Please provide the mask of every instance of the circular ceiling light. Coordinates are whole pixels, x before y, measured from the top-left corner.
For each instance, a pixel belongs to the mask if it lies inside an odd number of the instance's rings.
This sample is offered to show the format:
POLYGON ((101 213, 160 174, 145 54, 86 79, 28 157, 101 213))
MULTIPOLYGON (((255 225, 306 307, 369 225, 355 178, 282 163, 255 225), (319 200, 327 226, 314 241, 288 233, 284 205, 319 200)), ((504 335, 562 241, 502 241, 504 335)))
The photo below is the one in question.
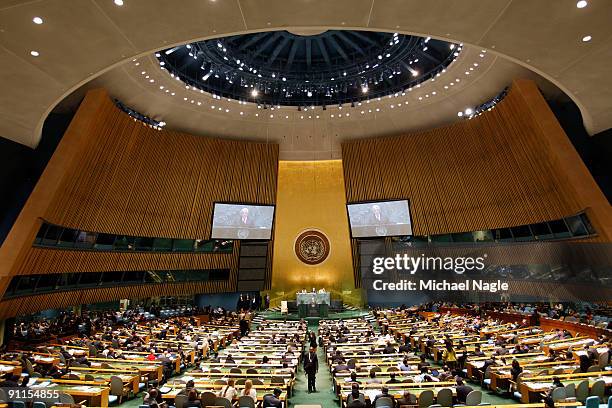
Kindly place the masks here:
POLYGON ((124 2, 123 0, 114 0, 114 4, 118 6, 123 6, 124 2))
POLYGON ((585 36, 582 39, 583 42, 587 42, 591 41, 592 37, 589 35, 585 36))
POLYGON ((251 92, 251 96, 253 97, 257 97, 259 93, 257 89, 253 89, 251 92))
POLYGON ((39 25, 43 24, 43 22, 44 22, 42 18, 37 16, 38 17, 34 17, 32 21, 36 24, 39 25))
POLYGON ((588 4, 586 0, 581 0, 577 2, 576 5, 577 8, 581 9, 587 6, 587 4, 588 4))
POLYGON ((467 115, 471 115, 473 112, 474 111, 470 108, 466 108, 464 112, 466 116, 467 115))
POLYGON ((30 53, 30 55, 34 57, 38 57, 40 55, 38 51, 32 50, 30 53))

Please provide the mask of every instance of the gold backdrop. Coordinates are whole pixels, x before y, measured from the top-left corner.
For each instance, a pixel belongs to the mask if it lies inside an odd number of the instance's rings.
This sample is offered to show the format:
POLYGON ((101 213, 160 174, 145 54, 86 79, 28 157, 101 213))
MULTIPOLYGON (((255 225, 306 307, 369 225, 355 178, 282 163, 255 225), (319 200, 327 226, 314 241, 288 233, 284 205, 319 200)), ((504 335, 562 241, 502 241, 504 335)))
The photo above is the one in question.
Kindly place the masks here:
POLYGON ((354 304, 361 303, 360 291, 354 288, 349 231, 346 206, 342 164, 340 160, 322 161, 281 161, 279 165, 275 230, 271 301, 273 306, 278 305, 281 300, 295 300, 295 293, 302 288, 324 288, 331 291, 333 300, 341 298, 347 303, 354 304), (295 254, 294 245, 299 233, 309 229, 313 229, 323 232, 330 241, 330 252, 326 260, 317 265, 308 265, 300 261, 295 254))

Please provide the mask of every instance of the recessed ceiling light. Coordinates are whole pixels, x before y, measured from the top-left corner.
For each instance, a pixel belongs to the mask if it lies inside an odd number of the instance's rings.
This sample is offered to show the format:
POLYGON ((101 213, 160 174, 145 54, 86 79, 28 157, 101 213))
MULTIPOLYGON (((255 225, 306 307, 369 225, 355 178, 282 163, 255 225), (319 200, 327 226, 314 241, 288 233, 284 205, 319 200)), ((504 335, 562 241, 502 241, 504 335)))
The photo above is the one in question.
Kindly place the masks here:
POLYGON ((36 24, 39 25, 44 23, 42 22, 44 22, 42 18, 37 16, 38 17, 34 17, 32 21, 36 24))
POLYGON ((30 53, 32 56, 37 57, 40 55, 38 51, 32 50, 30 53))
POLYGON ((576 3, 576 7, 580 9, 586 7, 588 3, 587 2, 586 0, 581 0, 576 3))
POLYGON ((585 36, 582 39, 583 42, 587 42, 591 41, 592 37, 589 35, 585 36))
POLYGON ((118 6, 123 6, 124 2, 123 0, 114 0, 114 4, 118 6))

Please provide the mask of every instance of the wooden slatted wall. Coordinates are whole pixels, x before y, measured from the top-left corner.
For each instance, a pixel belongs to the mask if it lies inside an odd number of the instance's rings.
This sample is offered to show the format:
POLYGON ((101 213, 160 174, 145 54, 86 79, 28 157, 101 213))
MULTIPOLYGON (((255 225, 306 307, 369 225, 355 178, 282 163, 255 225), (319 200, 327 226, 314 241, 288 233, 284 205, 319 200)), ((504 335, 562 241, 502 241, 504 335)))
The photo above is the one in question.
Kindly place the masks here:
MULTIPOLYGON (((450 126, 393 137, 350 141, 342 143, 342 153, 347 202, 400 198, 410 199, 414 235, 422 235, 461 232, 522 225, 561 218, 583 210, 591 205, 567 180, 565 174, 568 166, 576 166, 573 162, 559 163, 550 135, 543 133, 550 130, 550 117, 562 133, 551 112, 544 118, 538 116, 526 101, 523 91, 538 88, 521 80, 496 108, 473 119, 460 121, 450 126)), ((360 286, 358 251, 353 241, 353 257, 356 286, 360 286)), ((539 93, 536 102, 549 112, 544 100, 539 93)))
MULTIPOLYGON (((48 168, 67 167, 56 189, 45 196, 51 197, 44 210, 32 211, 30 205, 19 217, 40 218, 59 225, 91 231, 141 236, 194 239, 210 239, 213 203, 218 201, 275 204, 278 167, 278 145, 227 140, 195 136, 173 131, 158 131, 135 121, 117 108, 103 90, 90 91, 74 120, 85 124, 69 130, 61 143, 79 143, 76 153, 63 163, 64 157, 53 157, 48 168)), ((230 281, 224 283, 176 284, 185 293, 233 291, 236 286, 239 244, 236 240, 232 254, 178 253, 120 253, 32 248, 34 228, 30 227, 23 242, 17 243, 24 249, 2 280, 0 290, 2 294, 12 275, 70 272, 230 268, 230 281)), ((96 301, 95 293, 105 300, 125 297, 127 292, 122 288, 88 290, 88 301, 96 301)), ((45 307, 55 307, 72 295, 44 295, 45 307)), ((30 199, 36 199, 53 173, 44 173, 30 199)), ((22 225, 34 225, 33 221, 21 219, 16 224, 16 233, 22 225)), ((0 302, 3 308, 21 301, 0 302)), ((144 286, 140 292, 150 290, 144 286)), ((147 293, 138 293, 143 298, 147 293)))

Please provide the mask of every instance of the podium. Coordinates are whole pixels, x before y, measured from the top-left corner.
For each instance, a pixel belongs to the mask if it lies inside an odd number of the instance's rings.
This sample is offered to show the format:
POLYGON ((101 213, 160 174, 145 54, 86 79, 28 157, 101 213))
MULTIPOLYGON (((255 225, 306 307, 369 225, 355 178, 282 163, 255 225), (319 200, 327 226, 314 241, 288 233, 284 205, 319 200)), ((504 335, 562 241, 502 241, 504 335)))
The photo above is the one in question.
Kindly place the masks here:
POLYGON ((300 318, 311 317, 328 317, 330 302, 330 292, 310 292, 308 293, 298 293, 296 299, 298 310, 298 315, 300 318))

